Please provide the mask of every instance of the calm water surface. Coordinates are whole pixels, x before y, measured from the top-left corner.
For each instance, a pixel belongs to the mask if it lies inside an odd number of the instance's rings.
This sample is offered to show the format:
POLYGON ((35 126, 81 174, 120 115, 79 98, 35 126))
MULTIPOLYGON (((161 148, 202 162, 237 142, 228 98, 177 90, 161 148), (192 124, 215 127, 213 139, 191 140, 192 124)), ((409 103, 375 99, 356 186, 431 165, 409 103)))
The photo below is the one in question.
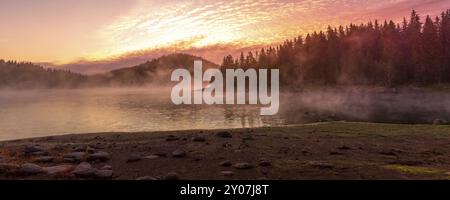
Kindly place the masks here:
POLYGON ((174 105, 170 100, 170 88, 146 88, 144 89, 100 89, 78 90, 47 90, 25 91, 0 91, 0 140, 5 140, 76 133, 111 132, 130 132, 172 130, 229 128, 275 126, 323 121, 336 121, 340 120, 394 123, 432 123, 437 119, 450 120, 450 92, 442 93, 423 91, 396 92, 382 91, 335 90, 282 94, 279 114, 274 116, 259 116, 261 106, 253 105, 174 105))

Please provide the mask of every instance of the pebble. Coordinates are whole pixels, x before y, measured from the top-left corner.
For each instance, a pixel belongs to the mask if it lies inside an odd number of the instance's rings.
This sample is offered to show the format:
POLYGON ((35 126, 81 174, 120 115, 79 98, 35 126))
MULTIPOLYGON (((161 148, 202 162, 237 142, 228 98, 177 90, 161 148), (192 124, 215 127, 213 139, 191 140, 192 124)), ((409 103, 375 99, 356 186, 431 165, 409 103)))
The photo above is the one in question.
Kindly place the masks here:
POLYGON ((236 163, 234 166, 234 168, 239 169, 250 169, 254 167, 253 165, 245 162, 241 163, 236 163))
POLYGON ((97 170, 91 166, 92 165, 86 162, 83 162, 76 166, 76 167, 72 173, 77 176, 82 177, 89 177, 95 175, 97 170))
POLYGON ((142 157, 141 156, 136 154, 133 154, 129 156, 127 160, 128 163, 135 162, 142 160, 142 157))
POLYGON ((87 160, 90 161, 106 161, 110 159, 110 157, 109 153, 105 152, 99 152, 92 154, 88 155, 87 160))
POLYGON ((200 136, 196 136, 192 138, 192 141, 197 142, 205 142, 206 140, 204 137, 200 136))
POLYGON ((220 173, 221 175, 226 177, 230 177, 234 175, 234 172, 230 171, 221 171, 220 173))
POLYGON ((169 172, 164 178, 164 180, 178 180, 180 179, 178 174, 175 172, 169 172))
POLYGON ((70 162, 81 162, 84 158, 86 154, 87 153, 81 152, 74 152, 66 154, 63 157, 65 161, 70 162))
POLYGON ((135 180, 142 180, 140 181, 145 180, 159 180, 157 178, 150 176, 145 176, 143 177, 138 178, 135 180))
POLYGON ((150 156, 145 156, 144 159, 156 159, 160 157, 161 156, 155 155, 148 155, 150 156))
POLYGON ((31 163, 27 163, 22 165, 21 166, 19 171, 24 174, 29 175, 33 175, 38 174, 44 172, 42 167, 38 165, 31 163))
POLYGON ((50 156, 43 156, 36 158, 34 161, 34 162, 39 163, 47 163, 52 162, 54 161, 54 157, 50 156))
POLYGON ((112 170, 113 169, 112 166, 108 165, 106 165, 102 167, 101 170, 112 170))
POLYGON ((228 160, 224 160, 226 161, 222 161, 220 164, 220 166, 227 167, 232 166, 232 162, 228 160))
POLYGON ((182 149, 178 149, 172 152, 172 156, 178 158, 185 157, 186 155, 186 151, 182 149))
POLYGON ((72 165, 57 165, 59 166, 45 167, 44 166, 43 171, 49 175, 61 175, 69 173, 74 170, 75 167, 72 165))
POLYGON ((217 137, 226 138, 232 138, 232 134, 230 132, 226 131, 220 131, 222 132, 217 132, 216 135, 217 137))

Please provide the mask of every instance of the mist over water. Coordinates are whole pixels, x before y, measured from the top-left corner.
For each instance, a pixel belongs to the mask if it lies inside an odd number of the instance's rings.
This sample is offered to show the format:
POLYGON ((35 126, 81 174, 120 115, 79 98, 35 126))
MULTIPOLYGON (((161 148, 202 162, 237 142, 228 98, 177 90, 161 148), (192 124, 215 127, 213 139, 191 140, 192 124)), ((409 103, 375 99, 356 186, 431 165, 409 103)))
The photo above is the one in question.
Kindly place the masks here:
POLYGON ((437 92, 372 90, 342 89, 313 90, 295 93, 282 93, 280 97, 281 102, 279 114, 272 116, 259 116, 261 105, 174 105, 170 99, 170 87, 150 87, 146 88, 65 90, 0 91, 0 140, 5 140, 75 133, 110 132, 128 132, 197 129, 209 129, 275 126, 325 121, 358 121, 404 123, 432 123, 436 119, 450 120, 450 94, 437 92))

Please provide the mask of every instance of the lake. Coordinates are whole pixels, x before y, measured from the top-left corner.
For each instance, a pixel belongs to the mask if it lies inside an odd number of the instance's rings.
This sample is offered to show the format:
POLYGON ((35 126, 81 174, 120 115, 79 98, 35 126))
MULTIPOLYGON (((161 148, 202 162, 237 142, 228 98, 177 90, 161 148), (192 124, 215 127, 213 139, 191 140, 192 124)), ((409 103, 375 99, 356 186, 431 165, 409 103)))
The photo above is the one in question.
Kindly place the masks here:
POLYGON ((170 99, 170 88, 156 87, 154 88, 124 89, 49 90, 19 91, 0 91, 0 140, 6 140, 55 135, 78 133, 109 132, 131 132, 200 129, 212 129, 275 126, 324 121, 334 121, 339 120, 402 123, 432 123, 436 119, 448 120, 450 116, 450 93, 420 92, 422 91, 403 93, 379 91, 341 90, 312 91, 297 93, 285 93, 281 95, 280 111, 278 115, 270 116, 259 116, 261 105, 174 105, 170 99))

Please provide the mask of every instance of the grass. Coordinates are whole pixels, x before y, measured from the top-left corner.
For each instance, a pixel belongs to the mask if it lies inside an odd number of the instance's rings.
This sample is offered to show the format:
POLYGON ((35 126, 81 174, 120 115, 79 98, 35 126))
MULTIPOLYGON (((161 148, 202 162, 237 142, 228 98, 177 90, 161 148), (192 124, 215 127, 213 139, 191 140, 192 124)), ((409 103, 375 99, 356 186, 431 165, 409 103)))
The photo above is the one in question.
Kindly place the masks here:
POLYGON ((440 175, 445 173, 445 171, 443 170, 429 167, 411 166, 402 165, 392 164, 393 165, 388 165, 382 166, 386 169, 397 171, 397 172, 410 174, 417 175, 421 175, 425 174, 432 175, 440 175))
POLYGON ((414 135, 419 135, 441 137, 450 137, 450 125, 420 125, 398 124, 372 123, 348 122, 331 122, 327 123, 321 123, 304 125, 292 126, 280 128, 271 128, 279 132, 295 135, 299 133, 308 133, 333 135, 344 136, 391 136, 414 135))

